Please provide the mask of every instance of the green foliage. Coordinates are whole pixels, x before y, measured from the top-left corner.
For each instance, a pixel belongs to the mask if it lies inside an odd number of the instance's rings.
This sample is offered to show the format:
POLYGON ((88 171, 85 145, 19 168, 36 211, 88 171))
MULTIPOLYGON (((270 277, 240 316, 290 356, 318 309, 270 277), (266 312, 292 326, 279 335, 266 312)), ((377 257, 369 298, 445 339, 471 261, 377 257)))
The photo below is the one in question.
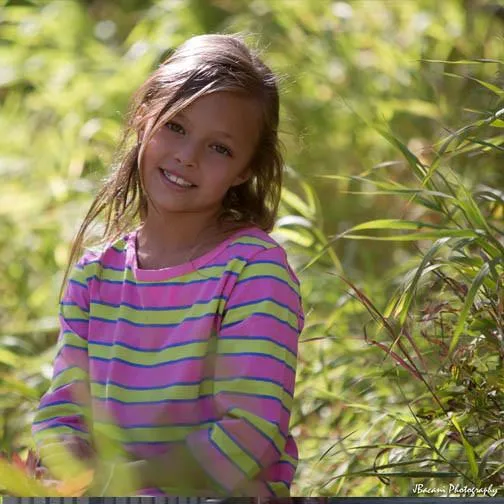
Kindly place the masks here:
MULTIPOLYGON (((323 340, 329 359, 321 356, 316 371, 304 369, 306 376, 298 396, 302 413, 309 394, 315 407, 302 416, 306 431, 307 418, 319 412, 333 421, 337 439, 318 460, 313 492, 330 495, 342 491, 349 495, 376 494, 376 489, 362 481, 365 476, 375 477, 396 495, 411 493, 411 479, 433 488, 465 487, 486 488, 502 493, 504 478, 503 464, 504 346, 504 254, 502 217, 504 213, 503 192, 482 183, 471 191, 452 167, 470 152, 488 158, 491 167, 493 150, 500 150, 503 137, 495 120, 503 114, 503 93, 497 93, 499 98, 493 110, 481 110, 479 119, 441 141, 430 162, 418 158, 396 135, 380 126, 374 128, 402 154, 413 176, 405 183, 398 181, 388 165, 357 176, 327 175, 328 179, 353 182, 367 189, 351 193, 364 195, 381 195, 408 200, 401 219, 378 219, 356 225, 336 235, 331 242, 343 239, 416 242, 421 258, 411 257, 393 269, 390 284, 398 285, 381 311, 359 287, 342 277, 352 295, 370 315, 374 324, 363 328, 365 342, 383 351, 382 357, 330 334, 339 329, 337 309, 329 315, 330 325, 317 323, 311 329, 325 340, 333 338, 345 348, 337 352, 323 340), (347 419, 354 417, 341 410, 342 406, 360 411, 351 430, 347 419), (363 363, 356 376, 342 356, 363 363), (358 485, 352 489, 345 484, 358 481, 358 485), (366 382, 364 389, 355 385, 366 382), (381 383, 372 385, 379 376, 381 383), (466 134, 471 129, 470 143, 466 134)), ((328 251, 325 247, 309 262, 310 267, 328 251)), ((495 87, 479 80, 480 84, 495 93, 495 87)), ((314 312, 321 308, 320 303, 314 303, 314 312)))
POLYGON ((294 495, 411 496, 416 482, 438 487, 453 483, 502 487, 504 470, 503 294, 503 251, 504 183, 503 160, 502 20, 493 2, 466 0, 399 2, 307 2, 286 0, 84 1, 9 1, 1 8, 0 139, 2 190, 0 197, 0 354, 2 451, 23 452, 32 445, 29 429, 33 411, 50 378, 57 328, 57 298, 70 242, 99 183, 112 162, 129 96, 171 48, 193 34, 218 31, 251 33, 250 42, 264 48, 264 58, 282 77, 282 138, 287 156, 286 185, 275 236, 288 247, 292 263, 301 275, 307 318, 301 344, 293 426, 302 456, 293 491, 294 495))

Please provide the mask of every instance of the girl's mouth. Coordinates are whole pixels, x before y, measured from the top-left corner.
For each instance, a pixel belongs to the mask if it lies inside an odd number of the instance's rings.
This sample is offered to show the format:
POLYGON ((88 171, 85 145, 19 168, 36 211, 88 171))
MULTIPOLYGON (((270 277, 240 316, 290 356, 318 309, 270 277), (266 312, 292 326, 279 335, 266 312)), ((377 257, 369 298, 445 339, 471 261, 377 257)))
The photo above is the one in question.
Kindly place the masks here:
POLYGON ((164 178, 170 182, 178 187, 183 188, 192 188, 197 186, 179 176, 177 176, 161 168, 160 169, 160 170, 164 178))

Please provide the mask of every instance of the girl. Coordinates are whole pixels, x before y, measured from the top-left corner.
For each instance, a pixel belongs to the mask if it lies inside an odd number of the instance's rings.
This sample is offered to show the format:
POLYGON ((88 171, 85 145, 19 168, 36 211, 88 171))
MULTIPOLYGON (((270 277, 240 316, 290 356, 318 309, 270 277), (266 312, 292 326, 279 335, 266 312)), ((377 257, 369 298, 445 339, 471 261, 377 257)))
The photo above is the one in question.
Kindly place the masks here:
MULTIPOLYGON (((144 495, 207 495, 288 496, 297 463, 297 448, 288 428, 295 380, 297 340, 304 323, 298 281, 287 261, 285 251, 266 233, 272 229, 278 207, 283 165, 278 146, 279 99, 275 75, 234 35, 202 35, 184 42, 144 83, 134 97, 122 146, 133 134, 136 144, 124 149, 121 162, 96 197, 80 229, 72 250, 70 264, 75 261, 86 234, 99 216, 105 214, 104 246, 98 251, 86 251, 67 273, 60 309, 61 331, 52 384, 40 403, 32 429, 43 458, 49 445, 63 442, 84 456, 94 452, 97 431, 114 424, 144 495)), ((121 467, 110 465, 110 473, 97 473, 108 482, 121 477, 121 467)))

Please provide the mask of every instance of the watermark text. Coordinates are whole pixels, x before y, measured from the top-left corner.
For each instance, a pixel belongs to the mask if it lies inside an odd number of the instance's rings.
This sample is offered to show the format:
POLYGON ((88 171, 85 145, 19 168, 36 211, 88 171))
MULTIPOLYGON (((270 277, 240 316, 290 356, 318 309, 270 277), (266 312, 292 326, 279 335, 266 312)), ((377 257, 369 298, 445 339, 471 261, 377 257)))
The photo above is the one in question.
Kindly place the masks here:
POLYGON ((451 484, 444 486, 428 486, 421 484, 415 484, 412 490, 414 494, 443 495, 447 496, 452 495, 467 497, 478 497, 487 496, 494 497, 497 493, 497 489, 491 485, 484 487, 464 486, 457 484, 451 484))

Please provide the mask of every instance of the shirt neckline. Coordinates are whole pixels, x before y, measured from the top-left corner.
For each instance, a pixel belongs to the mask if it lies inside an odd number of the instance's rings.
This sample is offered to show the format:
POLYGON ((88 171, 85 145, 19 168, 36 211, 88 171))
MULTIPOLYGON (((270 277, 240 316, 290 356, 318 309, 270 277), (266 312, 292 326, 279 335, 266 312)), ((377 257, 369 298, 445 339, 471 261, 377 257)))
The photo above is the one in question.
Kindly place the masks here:
POLYGON ((258 228, 251 226, 237 231, 217 245, 213 249, 194 259, 174 266, 157 269, 143 269, 138 267, 137 246, 137 236, 139 228, 135 230, 127 235, 127 264, 130 268, 136 280, 147 281, 166 280, 187 274, 195 271, 208 263, 223 251, 228 245, 239 237, 251 232, 258 228))

